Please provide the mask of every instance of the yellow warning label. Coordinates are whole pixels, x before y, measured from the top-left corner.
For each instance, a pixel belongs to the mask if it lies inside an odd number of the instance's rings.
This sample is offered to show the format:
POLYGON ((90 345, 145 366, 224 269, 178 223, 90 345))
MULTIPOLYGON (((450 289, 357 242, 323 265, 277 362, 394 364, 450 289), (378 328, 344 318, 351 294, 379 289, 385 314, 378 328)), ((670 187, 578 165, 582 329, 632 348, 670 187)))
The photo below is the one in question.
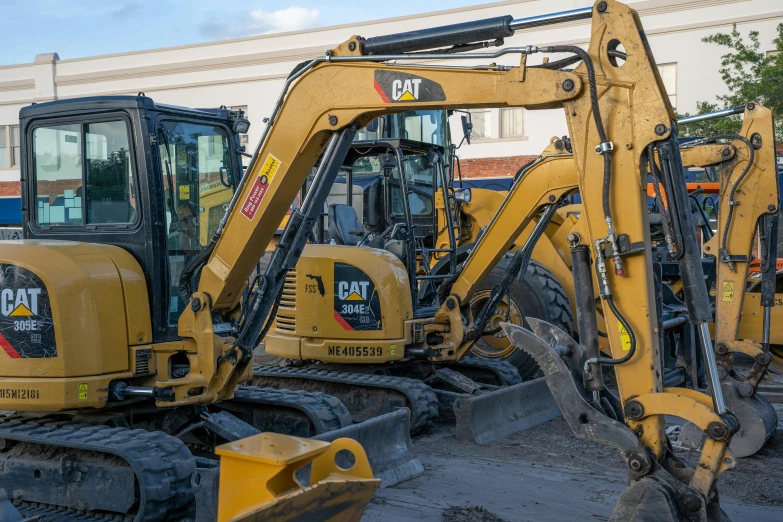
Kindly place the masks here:
POLYGON ((88 398, 88 384, 86 383, 79 383, 78 386, 78 390, 79 394, 78 399, 81 400, 87 400, 88 398))
POLYGON ((733 302, 735 294, 734 289, 734 283, 729 281, 724 281, 722 287, 722 302, 733 302))
POLYGON ((630 351, 631 347, 631 339, 630 335, 627 330, 622 323, 618 321, 618 327, 621 344, 621 349, 624 351, 630 351))
POLYGON ((393 343, 390 347, 390 354, 391 356, 395 356, 396 354, 396 345, 394 344, 393 343))
POLYGON ((281 161, 275 157, 271 154, 268 155, 259 174, 259 178, 261 178, 261 182, 267 184, 271 183, 272 180, 279 169, 281 165, 281 161))
POLYGON ((29 317, 34 315, 29 309, 28 307, 23 304, 19 304, 11 313, 9 316, 12 317, 29 317))
POLYGON ((181 185, 179 188, 179 199, 182 200, 186 200, 190 199, 190 187, 187 185, 181 185))

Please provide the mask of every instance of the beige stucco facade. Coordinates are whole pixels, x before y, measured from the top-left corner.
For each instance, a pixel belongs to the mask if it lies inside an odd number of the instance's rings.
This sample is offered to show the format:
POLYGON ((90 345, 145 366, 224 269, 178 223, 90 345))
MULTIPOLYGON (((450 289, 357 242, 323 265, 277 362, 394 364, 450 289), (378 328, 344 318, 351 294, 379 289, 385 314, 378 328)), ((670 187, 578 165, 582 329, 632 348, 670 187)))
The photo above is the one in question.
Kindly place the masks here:
MULTIPOLYGON (((503 15, 519 18, 591 5, 589 0, 512 0, 447 11, 347 25, 177 47, 75 59, 59 59, 56 54, 44 54, 45 48, 29 63, 0 67, 0 127, 17 124, 19 109, 29 103, 95 95, 145 93, 156 101, 195 107, 214 107, 222 105, 246 108, 252 124, 248 148, 252 149, 261 135, 264 117, 269 114, 286 77, 296 64, 319 55, 355 33, 367 37, 503 15)), ((776 26, 783 21, 783 2, 779 0, 643 0, 630 2, 640 13, 658 64, 665 64, 668 87, 679 111, 693 111, 698 100, 711 100, 726 90, 718 72, 722 48, 700 42, 703 37, 720 31, 727 32, 735 22, 744 35, 753 30, 759 31, 761 41, 771 49, 776 26)), ((504 137, 498 110, 491 110, 485 119, 485 137, 460 150, 462 158, 531 155, 542 151, 550 136, 566 134, 565 121, 559 111, 526 112, 517 127, 521 136, 504 137)), ((581 21, 552 27, 523 31, 506 40, 506 45, 586 44, 589 37, 589 22, 581 21)), ((18 167, 0 167, 0 182, 18 182, 18 167)), ((531 57, 528 63, 540 63, 541 56, 531 57)))

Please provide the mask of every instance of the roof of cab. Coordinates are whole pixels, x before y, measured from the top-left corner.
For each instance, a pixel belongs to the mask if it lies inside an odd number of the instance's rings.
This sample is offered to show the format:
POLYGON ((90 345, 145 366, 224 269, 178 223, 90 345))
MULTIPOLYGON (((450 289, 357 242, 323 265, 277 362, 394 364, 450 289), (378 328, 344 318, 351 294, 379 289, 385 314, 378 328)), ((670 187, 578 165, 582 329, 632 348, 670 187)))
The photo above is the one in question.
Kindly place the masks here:
POLYGON ((94 96, 61 100, 39 103, 24 107, 20 111, 20 120, 30 118, 73 112, 83 112, 89 110, 120 110, 135 109, 158 110, 167 112, 214 117, 226 120, 229 119, 230 111, 226 109, 208 108, 191 108, 165 104, 155 103, 153 99, 145 96, 94 96))

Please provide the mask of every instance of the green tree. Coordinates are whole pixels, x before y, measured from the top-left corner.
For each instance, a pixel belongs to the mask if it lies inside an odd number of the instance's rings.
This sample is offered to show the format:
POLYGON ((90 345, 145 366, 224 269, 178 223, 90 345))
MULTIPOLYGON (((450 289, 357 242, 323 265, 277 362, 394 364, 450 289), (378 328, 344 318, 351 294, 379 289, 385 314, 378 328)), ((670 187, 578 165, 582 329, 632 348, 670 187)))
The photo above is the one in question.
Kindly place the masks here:
MULTIPOLYGON (((697 115, 721 109, 740 106, 752 101, 758 102, 772 110, 776 116, 775 131, 777 140, 783 139, 783 24, 778 24, 777 34, 773 41, 777 53, 768 54, 762 49, 758 31, 750 31, 747 42, 734 25, 731 34, 719 33, 703 38, 702 42, 715 44, 727 48, 728 52, 722 56, 720 74, 728 89, 727 95, 717 96, 717 102, 697 101, 697 115)), ((736 133, 741 127, 742 119, 740 115, 681 126, 680 131, 681 136, 708 136, 726 133, 736 133)), ((690 114, 677 115, 682 118, 690 114)))

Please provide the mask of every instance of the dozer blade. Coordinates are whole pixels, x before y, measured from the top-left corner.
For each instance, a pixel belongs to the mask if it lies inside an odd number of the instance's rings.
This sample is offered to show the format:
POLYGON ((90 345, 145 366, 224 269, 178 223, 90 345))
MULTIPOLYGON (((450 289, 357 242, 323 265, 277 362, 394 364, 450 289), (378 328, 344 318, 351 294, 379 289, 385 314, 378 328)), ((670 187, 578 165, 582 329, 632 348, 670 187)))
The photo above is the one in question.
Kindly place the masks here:
POLYGON ((479 444, 487 444, 504 438, 514 433, 526 430, 559 417, 560 411, 543 377, 478 395, 460 397, 455 400, 453 408, 456 418, 456 436, 458 440, 474 441, 479 444))
POLYGON ((220 446, 214 451, 221 456, 218 513, 218 522, 266 522, 272 520, 276 522, 295 521, 321 522, 334 521, 358 522, 368 503, 380 484, 380 480, 373 477, 367 457, 361 445, 352 439, 337 439, 332 443, 271 433, 260 434, 220 446), (309 486, 296 481, 296 471, 310 464, 309 486))
POLYGON ((368 458, 373 475, 381 481, 381 488, 389 487, 419 475, 424 472, 424 467, 418 458, 412 444, 410 437, 410 411, 406 408, 402 408, 394 412, 376 417, 361 423, 352 425, 317 436, 313 439, 332 442, 340 438, 353 439, 361 444, 368 458))

